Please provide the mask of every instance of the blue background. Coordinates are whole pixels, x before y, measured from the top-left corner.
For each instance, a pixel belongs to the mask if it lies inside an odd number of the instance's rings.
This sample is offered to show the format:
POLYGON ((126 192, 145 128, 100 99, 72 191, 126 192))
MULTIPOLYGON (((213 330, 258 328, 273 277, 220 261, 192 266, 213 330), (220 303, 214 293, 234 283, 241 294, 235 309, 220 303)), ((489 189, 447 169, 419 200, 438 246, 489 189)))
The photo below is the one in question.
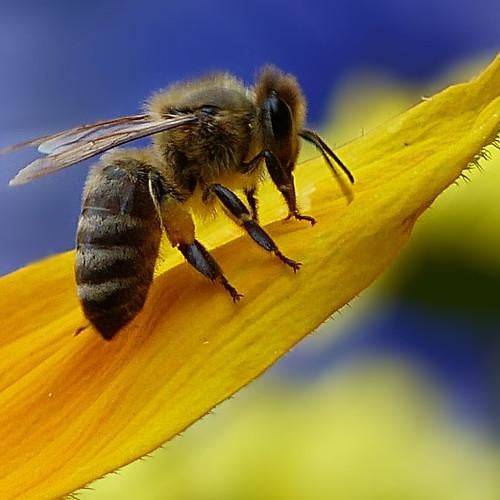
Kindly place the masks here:
MULTIPOLYGON (((226 69, 251 82, 261 64, 271 62, 297 75, 309 100, 310 120, 317 123, 325 118, 325 104, 342 78, 356 68, 372 67, 408 79, 424 80, 437 74, 450 64, 470 55, 495 51, 500 45, 500 9, 496 0, 471 1, 431 0, 336 1, 256 0, 251 2, 186 0, 169 2, 156 0, 60 1, 3 1, 0 7, 0 58, 2 70, 0 82, 0 141, 2 145, 97 119, 133 113, 151 92, 176 80, 188 78, 216 69, 226 69)), ((73 245, 75 223, 78 215, 80 192, 86 169, 81 167, 15 190, 7 189, 7 181, 23 163, 33 157, 33 151, 0 158, 0 275, 40 257, 69 248, 73 245)))
MULTIPOLYGON (((0 8, 0 146, 84 123, 135 112, 150 93, 176 80, 189 78, 216 69, 229 70, 249 82, 262 64, 271 62, 297 75, 309 100, 310 122, 319 123, 325 119, 326 104, 343 78, 358 68, 372 68, 411 81, 426 81, 467 56, 493 54, 500 48, 500 9, 498 0, 469 1, 457 0, 307 1, 289 0, 240 2, 232 1, 73 1, 2 1, 0 8)), ((350 336, 348 341, 311 360, 293 354, 281 368, 302 376, 320 371, 322 367, 364 350, 388 350, 417 359, 446 384, 461 413, 498 426, 498 392, 499 382, 497 350, 498 308, 485 324, 478 326, 476 319, 484 313, 453 305, 446 315, 431 314, 416 290, 409 286, 405 293, 350 336), (443 320, 455 337, 441 336, 443 320)), ((7 187, 8 179, 35 154, 31 150, 0 159, 0 274, 7 273, 33 260, 72 247, 86 167, 79 166, 14 190, 7 187)))

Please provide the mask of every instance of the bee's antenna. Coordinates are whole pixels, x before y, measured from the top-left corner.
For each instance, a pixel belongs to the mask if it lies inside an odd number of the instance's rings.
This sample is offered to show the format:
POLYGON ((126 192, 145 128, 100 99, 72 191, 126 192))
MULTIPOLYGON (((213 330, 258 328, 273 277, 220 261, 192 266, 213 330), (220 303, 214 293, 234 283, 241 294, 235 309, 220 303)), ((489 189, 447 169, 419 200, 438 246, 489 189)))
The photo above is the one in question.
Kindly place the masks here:
POLYGON ((338 164, 349 179, 349 181, 354 185, 355 180, 353 175, 347 167, 325 142, 317 133, 311 130, 303 129, 299 134, 303 139, 315 145, 316 147, 321 153, 323 157, 335 174, 335 168, 332 163, 330 159, 331 158, 338 164))

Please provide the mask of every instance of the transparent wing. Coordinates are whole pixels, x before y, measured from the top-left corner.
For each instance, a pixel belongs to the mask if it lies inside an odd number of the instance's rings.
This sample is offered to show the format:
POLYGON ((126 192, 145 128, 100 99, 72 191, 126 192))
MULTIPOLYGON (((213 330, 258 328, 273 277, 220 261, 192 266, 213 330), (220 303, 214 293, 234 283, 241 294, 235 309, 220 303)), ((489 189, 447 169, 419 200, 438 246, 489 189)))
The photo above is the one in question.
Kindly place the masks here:
POLYGON ((122 117, 115 119, 99 121, 91 124, 86 124, 67 130, 62 131, 52 135, 43 136, 20 143, 2 148, 0 148, 0 154, 8 153, 28 147, 33 147, 38 146, 38 150, 42 153, 46 154, 50 154, 56 147, 61 146, 68 145, 88 136, 101 132, 109 131, 114 128, 119 129, 119 127, 127 127, 135 123, 145 122, 148 118, 148 115, 142 114, 122 117))
POLYGON ((157 120, 152 119, 146 115, 135 115, 114 120, 102 121, 95 124, 82 126, 50 136, 35 139, 0 151, 4 153, 29 146, 38 146, 38 151, 48 155, 32 162, 24 168, 10 181, 10 185, 17 185, 26 183, 102 153, 110 149, 147 136, 192 123, 198 119, 193 115, 173 116, 157 120))
POLYGON ((91 140, 96 139, 105 134, 110 134, 135 126, 147 123, 149 120, 147 115, 134 115, 113 120, 105 121, 91 125, 86 125, 64 132, 55 135, 45 140, 38 145, 38 152, 48 155, 61 152, 65 149, 72 147, 75 143, 83 141, 87 142, 91 140))

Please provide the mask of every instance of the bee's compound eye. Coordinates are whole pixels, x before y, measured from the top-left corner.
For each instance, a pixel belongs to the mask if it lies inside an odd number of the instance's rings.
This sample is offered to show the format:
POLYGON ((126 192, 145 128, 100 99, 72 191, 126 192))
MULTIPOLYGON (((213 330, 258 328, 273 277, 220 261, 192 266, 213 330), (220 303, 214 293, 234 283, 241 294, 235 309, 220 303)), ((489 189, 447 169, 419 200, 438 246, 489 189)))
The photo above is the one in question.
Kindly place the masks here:
POLYGON ((200 108, 201 113, 205 114, 206 115, 213 116, 217 114, 219 110, 220 109, 215 106, 205 105, 200 108))
POLYGON ((282 99, 278 95, 276 91, 272 90, 269 95, 265 103, 264 108, 266 110, 271 121, 272 129, 274 137, 279 140, 287 140, 291 135, 293 128, 293 119, 291 110, 288 104, 282 99))

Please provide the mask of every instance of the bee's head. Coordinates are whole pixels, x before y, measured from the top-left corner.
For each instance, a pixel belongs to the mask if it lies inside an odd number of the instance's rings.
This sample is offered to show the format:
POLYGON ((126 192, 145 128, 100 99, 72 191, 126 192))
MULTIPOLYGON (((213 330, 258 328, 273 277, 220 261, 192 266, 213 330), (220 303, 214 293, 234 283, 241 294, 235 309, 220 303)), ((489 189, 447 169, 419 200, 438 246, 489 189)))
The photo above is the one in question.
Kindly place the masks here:
POLYGON ((299 135, 303 128, 306 115, 306 103, 300 87, 294 76, 284 73, 272 66, 267 66, 260 73, 255 88, 255 96, 262 136, 263 149, 267 152, 268 164, 268 170, 273 181, 286 200, 291 212, 296 212, 295 191, 293 173, 300 148, 299 135))
POLYGON ((306 111, 306 103, 300 87, 296 79, 292 75, 283 73, 274 66, 267 66, 260 73, 255 89, 257 106, 259 110, 263 137, 264 148, 270 150, 280 162, 285 171, 291 174, 294 168, 300 150, 299 133, 304 126, 306 111))

